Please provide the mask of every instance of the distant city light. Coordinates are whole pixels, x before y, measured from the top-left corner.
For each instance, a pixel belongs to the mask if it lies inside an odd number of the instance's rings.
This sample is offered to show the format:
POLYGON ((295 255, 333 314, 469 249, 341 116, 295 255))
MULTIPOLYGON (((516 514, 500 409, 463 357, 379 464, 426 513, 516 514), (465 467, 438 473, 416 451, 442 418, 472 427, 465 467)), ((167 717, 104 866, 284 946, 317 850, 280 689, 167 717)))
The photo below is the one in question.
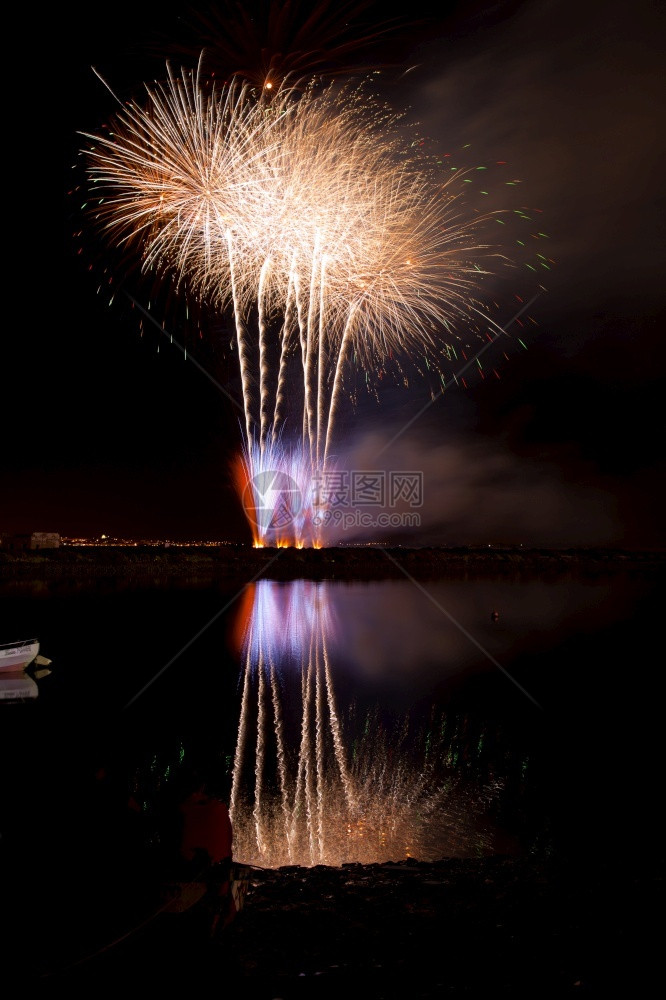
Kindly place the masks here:
POLYGON ((104 534, 93 538, 83 537, 65 537, 61 538, 61 545, 69 547, 130 547, 175 548, 196 548, 207 547, 211 548, 235 544, 231 542, 206 539, 195 539, 183 541, 178 541, 170 539, 132 539, 109 536, 104 534))

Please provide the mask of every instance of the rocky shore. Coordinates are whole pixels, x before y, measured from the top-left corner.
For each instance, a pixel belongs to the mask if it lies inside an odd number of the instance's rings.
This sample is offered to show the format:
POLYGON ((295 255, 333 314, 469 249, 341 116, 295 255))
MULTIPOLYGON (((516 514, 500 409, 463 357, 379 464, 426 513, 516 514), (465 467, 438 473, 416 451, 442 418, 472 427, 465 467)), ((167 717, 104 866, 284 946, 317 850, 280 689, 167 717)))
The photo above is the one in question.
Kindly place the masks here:
POLYGON ((380 1000, 457 996, 518 996, 603 995, 608 988, 637 987, 646 973, 645 884, 638 873, 595 860, 580 868, 544 858, 489 857, 480 859, 446 859, 432 864, 409 860, 396 863, 249 871, 249 887, 243 909, 215 944, 208 944, 194 908, 182 914, 160 914, 93 958, 45 978, 60 984, 149 984, 155 988, 217 988, 222 995, 288 1000, 362 996, 380 1000))
POLYGON ((618 571, 646 573, 661 572, 666 565, 666 552, 607 549, 536 549, 505 547, 452 548, 432 547, 421 548, 357 546, 324 549, 260 548, 242 545, 223 545, 217 548, 99 547, 65 547, 55 550, 19 552, 0 551, 0 580, 77 580, 85 578, 160 581, 244 582, 259 577, 277 580, 306 579, 351 580, 362 581, 404 578, 407 574, 419 579, 433 579, 453 575, 473 575, 558 574, 565 572, 594 575, 618 571))

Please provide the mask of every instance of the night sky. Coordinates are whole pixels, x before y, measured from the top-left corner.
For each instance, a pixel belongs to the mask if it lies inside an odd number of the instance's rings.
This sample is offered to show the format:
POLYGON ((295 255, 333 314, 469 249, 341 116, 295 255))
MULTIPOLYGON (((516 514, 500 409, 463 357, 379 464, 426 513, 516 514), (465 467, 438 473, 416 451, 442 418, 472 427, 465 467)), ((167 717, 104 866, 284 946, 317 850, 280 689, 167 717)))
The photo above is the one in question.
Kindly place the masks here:
MULTIPOLYGON (((525 335, 528 350, 512 349, 499 366, 500 379, 484 379, 439 398, 382 456, 382 463, 425 471, 423 527, 408 540, 415 544, 522 544, 663 547, 664 252, 663 191, 664 138, 663 14, 658 3, 535 2, 447 3, 434 21, 421 3, 405 5, 415 20, 379 47, 360 48, 345 59, 384 66, 385 94, 448 151, 482 162, 506 161, 525 205, 540 208, 554 266, 531 313, 539 323, 525 335)), ((74 237, 82 228, 78 130, 96 132, 114 109, 114 100, 91 71, 93 64, 120 96, 136 95, 141 81, 162 75, 166 57, 194 61, 184 53, 197 42, 188 4, 122 1, 108 8, 69 3, 25 56, 25 93, 16 98, 22 133, 6 197, 17 202, 15 285, 5 284, 3 427, 5 431, 0 532, 51 530, 66 534, 250 540, 228 470, 240 439, 236 413, 224 395, 156 331, 139 332, 137 313, 122 289, 110 307, 101 270, 112 261, 100 239, 74 237)), ((352 461, 372 466, 383 447, 429 398, 427 385, 362 400, 356 415, 349 410, 343 427, 352 461)), ((166 314, 175 334, 219 381, 234 387, 236 362, 219 347, 230 338, 227 316, 186 331, 176 312, 166 314)), ((406 9, 371 3, 365 16, 370 24, 393 13, 406 19, 406 9)), ((131 273, 123 286, 145 302, 151 291, 131 273)), ((511 289, 500 289, 502 318, 512 315, 511 289)), ((11 95, 21 94, 21 80, 11 83, 11 95)))

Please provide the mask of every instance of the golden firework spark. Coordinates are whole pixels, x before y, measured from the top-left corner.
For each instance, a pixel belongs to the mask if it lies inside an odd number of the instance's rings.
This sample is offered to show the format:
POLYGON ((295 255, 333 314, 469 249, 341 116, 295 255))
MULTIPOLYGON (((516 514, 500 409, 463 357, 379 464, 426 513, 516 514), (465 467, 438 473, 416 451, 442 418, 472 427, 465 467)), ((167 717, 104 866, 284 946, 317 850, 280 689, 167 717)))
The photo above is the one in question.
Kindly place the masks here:
POLYGON ((479 236, 479 224, 489 217, 466 211, 462 171, 443 182, 405 140, 403 117, 370 96, 364 85, 292 86, 286 82, 267 93, 238 82, 218 87, 203 82, 196 72, 169 73, 167 82, 147 88, 147 103, 131 102, 118 113, 107 135, 89 136, 88 171, 98 196, 96 216, 111 243, 138 245, 145 271, 171 275, 218 308, 233 311, 243 390, 247 454, 278 440, 288 416, 301 428, 303 449, 316 467, 326 466, 334 418, 340 403, 345 367, 353 354, 361 366, 390 352, 420 352, 480 309, 474 296, 494 251, 479 236), (301 391, 293 391, 296 371, 301 391))

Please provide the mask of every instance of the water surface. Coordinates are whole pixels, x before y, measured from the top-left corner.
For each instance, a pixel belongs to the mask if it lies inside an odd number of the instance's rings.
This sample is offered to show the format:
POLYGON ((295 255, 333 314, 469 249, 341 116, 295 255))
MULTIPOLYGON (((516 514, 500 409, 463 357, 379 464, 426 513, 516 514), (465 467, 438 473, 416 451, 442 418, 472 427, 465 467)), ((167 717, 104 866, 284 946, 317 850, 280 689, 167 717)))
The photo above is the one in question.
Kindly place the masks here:
POLYGON ((615 574, 596 578, 442 580, 418 585, 408 580, 358 584, 259 581, 240 592, 215 586, 3 585, 2 594, 3 641, 38 636, 53 668, 32 704, 1 704, 4 863, 19 906, 39 904, 40 921, 55 920, 60 892, 78 900, 90 936, 114 915, 118 930, 152 902, 146 873, 155 873, 166 849, 165 815, 191 765, 196 764, 231 803, 236 859, 265 867, 545 852, 568 859, 651 844, 656 834, 649 822, 652 707, 649 693, 661 618, 660 593, 652 580, 615 574))

